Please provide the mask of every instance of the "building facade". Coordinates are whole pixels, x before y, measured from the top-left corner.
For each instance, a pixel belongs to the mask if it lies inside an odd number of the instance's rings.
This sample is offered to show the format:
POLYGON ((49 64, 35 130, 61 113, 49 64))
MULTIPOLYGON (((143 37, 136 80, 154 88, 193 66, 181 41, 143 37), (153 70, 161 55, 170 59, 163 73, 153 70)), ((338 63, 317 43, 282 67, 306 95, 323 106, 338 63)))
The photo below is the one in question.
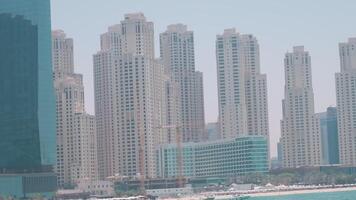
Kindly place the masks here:
MULTIPOLYGON (((174 125, 179 126, 181 123, 181 110, 182 112, 181 106, 179 84, 175 81, 173 80, 171 75, 167 73, 166 73, 165 77, 166 77, 164 85, 165 86, 164 91, 165 112, 165 116, 163 116, 167 119, 159 126, 169 125, 174 126, 174 125)), ((161 143, 176 143, 177 139, 177 134, 176 130, 172 128, 165 129, 165 131, 167 131, 162 134, 166 133, 166 141, 161 143)))
POLYGON ((161 109, 157 109, 156 105, 161 105, 157 98, 158 94, 162 88, 155 88, 157 81, 154 76, 157 69, 160 65, 154 58, 154 30, 152 22, 148 22, 142 13, 125 14, 125 19, 120 24, 109 27, 108 33, 101 34, 101 50, 94 57, 95 110, 97 119, 98 143, 98 152, 100 176, 101 179, 118 174, 124 176, 135 177, 139 176, 152 177, 156 176, 155 170, 156 166, 155 157, 155 151, 156 137, 162 130, 158 128, 159 121, 157 121, 161 115, 161 109))
POLYGON ((339 146, 340 164, 347 165, 356 166, 356 114, 355 116, 356 109, 356 43, 356 38, 351 38, 346 42, 339 44, 339 48, 341 71, 338 73, 336 73, 336 83, 337 105, 338 124, 339 146))
POLYGON ((221 137, 219 131, 220 131, 219 127, 219 123, 217 122, 213 122, 215 123, 207 123, 205 129, 207 137, 207 141, 214 141, 220 139, 221 139, 221 137))
POLYGON ((51 41, 50 0, 34 0, 30 2, 25 0, 0 0, 0 70, 0 92, 7 95, 0 95, 0 134, 1 138, 0 151, 0 194, 15 196, 20 198, 38 193, 46 195, 52 194, 56 189, 56 177, 52 170, 56 160, 55 111, 55 102, 52 77, 51 56, 51 41), (25 180, 29 180, 28 176, 32 180, 43 178, 37 185, 33 185, 31 190, 26 190, 22 187, 25 180), (17 184, 9 185, 9 180, 14 180, 17 184))
POLYGON ((63 30, 56 30, 52 32, 52 51, 54 87, 56 94, 57 133, 57 159, 56 170, 58 177, 58 183, 61 187, 75 184, 81 179, 86 178, 93 179, 97 179, 97 163, 97 156, 96 141, 95 117, 85 113, 83 77, 83 75, 74 73, 74 66, 73 39, 67 37, 63 30))
POLYGON ((78 162, 71 165, 72 169, 71 172, 71 176, 76 184, 82 180, 98 181, 98 171, 97 148, 97 139, 96 124, 96 120, 95 116, 85 113, 76 113, 75 115, 73 124, 75 128, 75 132, 79 139, 77 144, 78 148, 78 162))
POLYGON ((333 164, 339 164, 339 149, 338 136, 337 115, 337 108, 335 107, 328 107, 326 112, 322 113, 318 113, 318 117, 320 121, 321 142, 322 152, 322 164, 326 165, 333 164))
MULTIPOLYGON (((226 139, 209 142, 195 143, 184 143, 182 147, 183 167, 183 174, 185 178, 208 177, 223 177, 243 175, 251 173, 266 173, 269 169, 268 146, 268 140, 262 136, 250 136, 246 137, 241 137, 233 139, 226 139)), ((178 153, 176 144, 166 144, 159 147, 157 156, 158 168, 157 172, 159 177, 168 178, 177 177, 178 173, 177 157, 178 153)))
POLYGON ((62 78, 65 74, 66 75, 74 74, 74 50, 73 39, 71 38, 67 38, 65 33, 61 30, 54 30, 56 31, 52 31, 52 58, 54 77, 56 79, 62 78))
POLYGON ((311 63, 311 59, 309 52, 305 51, 303 46, 296 46, 291 53, 286 53, 284 61, 285 67, 285 98, 282 103, 283 105, 283 118, 281 121, 281 137, 282 149, 283 167, 288 168, 292 168, 304 166, 312 166, 321 164, 321 147, 320 124, 314 113, 314 97, 312 84, 311 63))
MULTIPOLYGON (((176 83, 179 95, 177 101, 179 104, 180 112, 178 124, 169 124, 171 125, 180 126, 181 128, 184 142, 197 142, 206 139, 204 129, 205 123, 203 81, 203 74, 195 70, 195 61, 194 38, 193 32, 188 30, 186 25, 180 24, 176 24, 172 25, 169 25, 166 31, 160 34, 160 46, 161 58, 166 69, 166 73, 171 77, 172 81, 176 83)), ((175 115, 173 113, 169 115, 175 115)))
POLYGON ((283 159, 283 151, 282 144, 283 143, 279 142, 277 144, 277 157, 279 162, 282 163, 283 159))
POLYGON ((246 35, 238 33, 235 29, 226 29, 222 35, 218 35, 216 41, 217 75, 218 87, 220 133, 223 138, 233 138, 239 136, 254 135, 269 136, 269 131, 267 93, 267 82, 265 74, 261 74, 260 69, 259 47, 257 39, 251 35, 246 35))
POLYGON ((115 187, 113 182, 112 181, 108 181, 96 180, 97 181, 89 180, 83 180, 78 183, 77 189, 85 193, 89 193, 90 195, 105 196, 114 196, 116 195, 115 191, 115 187))

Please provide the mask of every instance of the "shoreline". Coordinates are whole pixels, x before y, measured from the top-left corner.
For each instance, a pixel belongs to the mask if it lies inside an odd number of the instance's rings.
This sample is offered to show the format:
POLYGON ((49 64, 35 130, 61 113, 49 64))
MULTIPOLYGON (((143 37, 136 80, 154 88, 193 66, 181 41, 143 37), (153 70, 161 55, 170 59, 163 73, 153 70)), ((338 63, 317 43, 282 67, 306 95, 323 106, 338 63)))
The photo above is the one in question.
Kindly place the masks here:
POLYGON ((322 193, 345 192, 352 191, 356 191, 356 186, 351 186, 349 187, 331 188, 321 188, 311 189, 313 188, 307 189, 294 190, 286 191, 277 191, 261 192, 245 194, 251 197, 259 197, 278 196, 294 195, 303 194, 322 193))
POLYGON ((257 197, 273 197, 278 196, 299 195, 304 194, 323 193, 346 192, 356 191, 356 185, 355 184, 351 185, 346 185, 324 186, 305 187, 295 188, 272 189, 268 190, 255 190, 241 191, 219 192, 215 192, 201 193, 187 196, 173 197, 162 197, 158 199, 171 200, 179 199, 184 200, 202 200, 208 197, 212 196, 218 199, 227 199, 225 200, 231 199, 238 195, 247 196, 252 198, 257 197))

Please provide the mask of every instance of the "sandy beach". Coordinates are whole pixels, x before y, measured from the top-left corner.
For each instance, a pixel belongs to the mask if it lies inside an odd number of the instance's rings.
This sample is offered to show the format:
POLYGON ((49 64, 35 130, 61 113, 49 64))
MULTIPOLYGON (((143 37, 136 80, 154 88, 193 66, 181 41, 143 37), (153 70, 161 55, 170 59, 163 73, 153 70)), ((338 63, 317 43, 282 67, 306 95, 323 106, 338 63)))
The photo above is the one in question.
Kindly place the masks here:
POLYGON ((356 191, 356 185, 355 184, 351 185, 346 185, 324 186, 320 186, 298 187, 276 189, 258 190, 240 191, 218 192, 214 192, 202 193, 193 195, 177 197, 173 198, 160 198, 158 199, 171 200, 175 199, 188 200, 202 200, 208 197, 212 196, 218 199, 231 199, 237 195, 241 195, 253 197, 264 197, 275 196, 296 195, 301 194, 322 193, 343 192, 352 191, 356 191))
POLYGON ((356 191, 356 187, 355 186, 353 187, 333 188, 317 189, 306 189, 287 191, 277 191, 258 193, 248 194, 249 196, 254 197, 273 196, 280 196, 298 194, 307 194, 312 193, 331 192, 337 192, 352 191, 356 191))

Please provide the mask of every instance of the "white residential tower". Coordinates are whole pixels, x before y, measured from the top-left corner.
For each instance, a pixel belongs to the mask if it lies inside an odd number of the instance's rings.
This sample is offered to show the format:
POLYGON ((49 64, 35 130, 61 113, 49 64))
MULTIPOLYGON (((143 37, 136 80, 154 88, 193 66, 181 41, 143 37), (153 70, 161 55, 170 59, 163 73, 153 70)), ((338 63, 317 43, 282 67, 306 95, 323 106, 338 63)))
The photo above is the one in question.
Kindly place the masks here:
POLYGON ((64 32, 60 30, 52 31, 52 52, 54 72, 54 84, 56 95, 57 132, 57 157, 56 172, 58 176, 58 183, 60 187, 70 184, 74 184, 82 179, 97 179, 97 157, 95 121, 95 117, 87 114, 86 115, 84 103, 84 88, 82 75, 74 73, 73 52, 73 39, 67 38, 64 32))
POLYGON ((266 75, 260 73, 260 62, 259 47, 257 39, 253 35, 247 34, 240 34, 234 29, 226 29, 223 34, 217 36, 216 43, 217 72, 218 88, 220 133, 222 138, 233 138, 241 136, 252 135, 266 136, 268 139, 269 131, 267 93, 267 84, 266 75))
POLYGON ((356 38, 350 38, 347 42, 341 43, 339 45, 340 60, 341 68, 341 72, 336 74, 336 83, 337 105, 338 124, 339 146, 339 152, 340 164, 347 165, 356 166, 356 38))
POLYGON ((282 147, 283 167, 288 168, 292 168, 306 166, 321 165, 321 147, 320 123, 314 112, 314 97, 312 81, 311 59, 309 52, 305 51, 303 46, 295 46, 292 53, 286 53, 284 61, 285 71, 285 98, 283 101, 283 118, 281 121, 281 139, 282 147))
POLYGON ((172 82, 176 84, 178 91, 177 100, 180 105, 178 106, 180 110, 179 115, 180 120, 174 124, 169 125, 180 126, 182 133, 184 142, 197 142, 205 139, 204 130, 205 126, 204 107, 203 76, 201 72, 197 72, 195 68, 194 36, 192 31, 187 30, 187 25, 179 24, 168 25, 166 32, 160 34, 160 46, 161 58, 166 69, 166 74, 171 77, 172 82))
POLYGON ((161 98, 163 95, 164 87, 162 75, 163 71, 160 61, 154 59, 154 30, 152 22, 148 22, 142 13, 133 13, 131 14, 126 14, 124 20, 120 24, 109 27, 109 31, 101 36, 101 49, 98 53, 94 55, 94 76, 95 98, 95 106, 97 121, 99 163, 100 175, 101 179, 116 175, 134 177, 143 176, 151 178, 156 176, 155 146, 163 136, 162 135, 163 130, 158 126, 163 123, 161 117, 163 112, 161 98))

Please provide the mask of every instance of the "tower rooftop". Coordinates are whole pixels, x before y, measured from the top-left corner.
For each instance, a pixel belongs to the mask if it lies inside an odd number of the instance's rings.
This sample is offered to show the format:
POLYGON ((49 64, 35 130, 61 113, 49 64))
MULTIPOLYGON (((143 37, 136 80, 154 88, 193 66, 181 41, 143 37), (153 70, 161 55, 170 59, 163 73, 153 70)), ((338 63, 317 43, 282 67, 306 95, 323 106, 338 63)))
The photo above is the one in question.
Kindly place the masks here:
POLYGON ((142 12, 138 12, 136 13, 129 13, 124 15, 125 20, 146 20, 146 18, 142 12))
POLYGON ((294 46, 293 49, 294 52, 304 52, 304 46, 294 46))
POLYGON ((186 32, 187 30, 187 25, 185 25, 180 23, 178 24, 173 24, 168 26, 167 29, 168 31, 173 32, 186 32))
POLYGON ((348 41, 350 43, 356 43, 356 37, 351 37, 353 38, 349 38, 348 41))

